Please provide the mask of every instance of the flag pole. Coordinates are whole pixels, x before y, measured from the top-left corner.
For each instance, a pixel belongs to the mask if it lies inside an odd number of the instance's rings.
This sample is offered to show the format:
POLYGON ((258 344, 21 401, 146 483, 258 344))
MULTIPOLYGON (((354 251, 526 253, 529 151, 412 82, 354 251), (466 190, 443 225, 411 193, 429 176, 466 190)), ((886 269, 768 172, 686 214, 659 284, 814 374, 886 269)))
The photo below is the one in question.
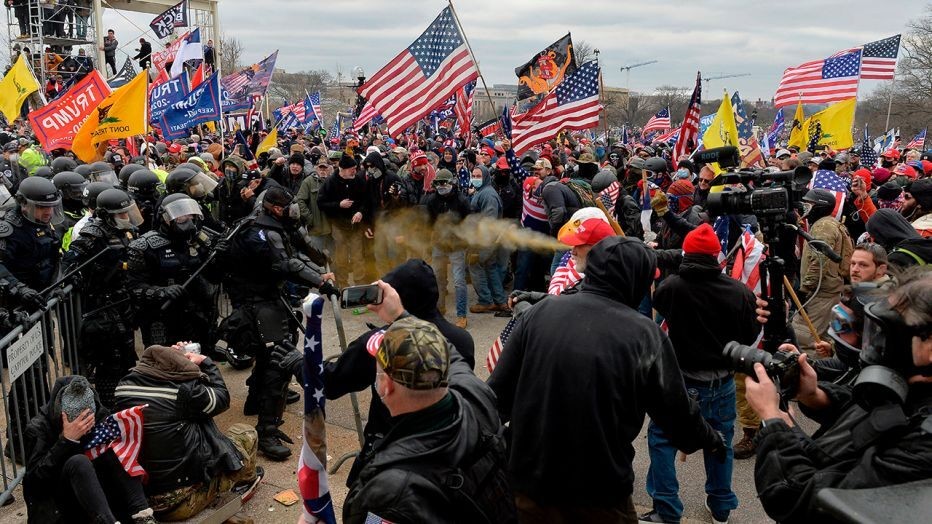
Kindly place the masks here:
POLYGON ((886 120, 884 129, 889 129, 889 124, 891 113, 892 107, 892 103, 896 78, 896 75, 894 71, 894 75, 890 87, 890 93, 888 102, 888 106, 886 116, 886 120))
POLYGON ((603 131, 605 135, 606 147, 611 146, 608 132, 607 119, 607 113, 604 104, 604 86, 601 68, 601 64, 599 61, 599 50, 595 49, 596 60, 599 66, 599 95, 601 111, 602 115, 601 118, 603 125, 603 131))
POLYGON ((476 59, 468 39, 460 21, 452 0, 447 0, 452 14, 459 30, 462 35, 468 51, 475 65, 479 79, 482 81, 483 87, 488 99, 493 114, 496 113, 496 108, 489 89, 479 67, 478 61, 476 59))

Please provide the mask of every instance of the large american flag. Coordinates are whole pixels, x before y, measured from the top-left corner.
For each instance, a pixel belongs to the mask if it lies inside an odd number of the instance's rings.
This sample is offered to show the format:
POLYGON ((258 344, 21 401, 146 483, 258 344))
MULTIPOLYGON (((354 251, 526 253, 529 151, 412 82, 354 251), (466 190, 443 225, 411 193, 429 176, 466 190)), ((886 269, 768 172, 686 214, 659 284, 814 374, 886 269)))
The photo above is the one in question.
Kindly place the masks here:
POLYGON ((812 189, 820 188, 832 192, 835 197, 835 205, 832 214, 837 220, 841 220, 845 200, 847 196, 848 188, 847 182, 833 171, 829 170, 817 170, 810 185, 812 189))
POLYGON ((94 460, 111 448, 122 466, 130 476, 141 476, 146 480, 147 474, 138 461, 138 456, 141 448, 143 436, 143 419, 142 410, 148 405, 139 405, 110 415, 93 427, 86 438, 83 446, 85 455, 94 460))
POLYGON ((669 129, 671 126, 670 114, 668 108, 663 108, 650 118, 641 132, 645 134, 651 131, 669 129))
POLYGON ((680 128, 680 132, 674 148, 673 157, 677 161, 682 155, 690 154, 690 148, 695 146, 698 142, 699 132, 699 125, 701 106, 701 72, 697 72, 696 84, 682 125, 680 128))
POLYGON ((823 60, 816 60, 804 63, 796 67, 786 69, 774 97, 774 105, 778 108, 797 103, 799 100, 804 104, 819 104, 833 102, 856 97, 861 73, 862 49, 854 49, 839 53, 823 60))
POLYGON ((376 117, 378 116, 378 112, 370 102, 366 102, 358 117, 355 120, 353 124, 353 128, 358 130, 367 125, 376 117))
POLYGON ((426 30, 410 45, 359 88, 359 94, 371 103, 386 120, 391 135, 398 135, 429 113, 437 106, 454 94, 460 86, 477 78, 478 71, 450 8, 443 9, 426 30))
POLYGON ((893 79, 895 75, 896 64, 901 36, 900 34, 880 40, 868 43, 863 46, 863 54, 861 68, 861 79, 875 79, 884 80, 893 79))
POLYGON ((475 81, 462 85, 456 93, 456 99, 454 109, 461 136, 468 137, 471 132, 471 126, 473 114, 473 96, 476 85, 475 81))
POLYGON ((593 60, 583 65, 572 74, 565 77, 563 81, 532 110, 514 119, 512 133, 512 146, 518 156, 522 155, 533 146, 554 137, 560 130, 582 130, 597 127, 601 108, 599 93, 599 79, 600 69, 597 61, 593 60))
POLYGON ((906 146, 907 149, 916 149, 921 151, 924 147, 924 141, 925 143, 927 129, 924 129, 914 137, 906 146))

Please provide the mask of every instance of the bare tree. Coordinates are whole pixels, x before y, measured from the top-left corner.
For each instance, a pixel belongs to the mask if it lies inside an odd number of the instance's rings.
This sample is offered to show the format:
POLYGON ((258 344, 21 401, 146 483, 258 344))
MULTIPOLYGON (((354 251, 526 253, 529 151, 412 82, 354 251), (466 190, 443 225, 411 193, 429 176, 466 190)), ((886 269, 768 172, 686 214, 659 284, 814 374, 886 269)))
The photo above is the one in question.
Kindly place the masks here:
POLYGON ((219 54, 219 61, 222 74, 228 74, 237 71, 246 66, 242 63, 242 59, 245 47, 241 41, 234 36, 223 33, 220 38, 219 47, 217 51, 219 54))
POLYGON ((324 70, 314 70, 312 71, 304 71, 296 73, 288 73, 281 71, 276 71, 273 75, 269 90, 272 97, 278 97, 290 103, 303 100, 307 93, 316 91, 320 91, 331 84, 333 79, 330 73, 324 70))
POLYGON ((573 42, 576 64, 579 66, 595 58, 595 48, 585 40, 578 40, 573 42))

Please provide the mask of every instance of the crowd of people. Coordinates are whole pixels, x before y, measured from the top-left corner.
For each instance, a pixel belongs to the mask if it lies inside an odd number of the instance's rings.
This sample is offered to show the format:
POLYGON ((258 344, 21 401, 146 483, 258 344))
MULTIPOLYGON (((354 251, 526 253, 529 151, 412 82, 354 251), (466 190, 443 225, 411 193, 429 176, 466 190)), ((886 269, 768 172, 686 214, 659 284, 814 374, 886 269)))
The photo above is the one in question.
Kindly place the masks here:
POLYGON ((564 133, 519 157, 504 137, 459 138, 446 131, 386 137, 376 127, 330 139, 289 130, 270 150, 255 154, 266 133, 256 129, 225 138, 198 128, 185 140, 112 141, 101 159, 85 165, 66 150, 43 151, 25 126, 1 132, 0 318, 6 331, 69 284, 81 295, 80 361, 48 393, 49 402, 37 413, 19 410, 26 436, 9 435, 7 455, 27 465, 23 484, 30 522, 72 522, 79 513, 98 523, 189 519, 222 493, 248 486, 263 473, 256 456, 277 462, 291 457, 292 438, 280 430, 285 405, 302 397, 287 384, 305 373, 294 309, 309 292, 336 297, 345 286, 378 282, 384 300, 369 306, 384 324, 355 339, 338 359, 323 366, 324 395, 330 399, 366 389, 373 391, 362 450, 349 475, 343 521, 363 523, 373 514, 390 522, 679 522, 683 514, 675 463, 677 452, 704 451, 707 509, 714 522, 726 522, 740 502, 732 487, 733 461, 756 458, 755 478, 764 510, 778 522, 812 522, 819 488, 875 487, 929 478, 932 466, 928 428, 932 276, 923 268, 932 257, 932 152, 889 149, 876 165, 861 165, 859 152, 777 150, 767 172, 792 171, 795 178, 837 176, 846 191, 810 188, 786 210, 785 221, 808 230, 811 240, 767 238, 765 218, 716 210, 714 194, 761 188, 721 184, 713 165, 672 157, 671 145, 606 143, 582 133, 564 133), (787 324, 784 350, 799 367, 795 396, 802 411, 823 426, 813 438, 802 433, 762 364, 746 369, 722 353, 729 342, 756 348, 764 326, 787 324), (140 463, 148 477, 130 476, 109 453, 92 460, 82 453, 91 428, 115 411, 146 404, 140 463), (792 318, 774 318, 764 293, 731 273, 752 238, 780 259, 801 307, 789 307, 792 318), (230 407, 230 396, 217 361, 251 370, 242 422, 220 432, 212 418, 230 407), (468 320, 487 313, 510 319, 484 364, 492 374, 486 383, 475 376, 477 353, 468 320), (633 442, 645 424, 651 463, 646 475, 652 510, 638 517, 634 508, 633 442), (503 231, 521 231, 517 242, 503 242, 503 231), (138 355, 134 336, 139 329, 145 350, 138 355), (222 301, 229 301, 232 312, 221 319, 222 301))

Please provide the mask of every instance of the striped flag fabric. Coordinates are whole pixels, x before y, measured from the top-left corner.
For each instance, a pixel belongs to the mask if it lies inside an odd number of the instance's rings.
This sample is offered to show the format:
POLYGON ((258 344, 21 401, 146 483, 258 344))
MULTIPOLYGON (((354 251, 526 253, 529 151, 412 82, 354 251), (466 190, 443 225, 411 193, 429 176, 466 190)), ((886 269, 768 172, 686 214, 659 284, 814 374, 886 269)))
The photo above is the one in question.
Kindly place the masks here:
POLYGON ((599 81, 600 68, 597 61, 593 60, 581 66, 573 73, 565 77, 563 81, 534 108, 513 121, 512 146, 519 157, 532 147, 553 137, 562 130, 584 130, 597 126, 601 107, 599 96, 599 81))
POLYGON ((148 405, 139 405, 110 415, 93 427, 89 433, 83 446, 85 455, 92 460, 112 449, 124 470, 132 477, 141 476, 146 480, 147 474, 138 461, 143 437, 143 417, 142 410, 148 405))
POLYGON ((701 72, 697 72, 696 84, 690 100, 684 120, 680 128, 680 132, 676 143, 674 147, 673 158, 677 160, 684 155, 688 155, 698 142, 699 134, 699 125, 701 106, 701 72))
POLYGON ((354 120, 353 127, 355 129, 360 129, 371 122, 375 118, 379 115, 373 104, 366 102, 358 117, 354 120))
POLYGON ((660 130, 665 130, 671 127, 669 108, 663 108, 652 117, 648 121, 641 132, 645 134, 651 131, 660 130))
POLYGON ((486 137, 492 135, 496 135, 501 132, 501 117, 496 117, 477 125, 478 133, 480 137, 486 137))
POLYGON ((861 164, 871 170, 875 168, 877 163, 878 157, 877 153, 873 149, 871 145, 871 141, 867 125, 865 125, 862 144, 859 154, 860 153, 861 164))
POLYGON ((417 39, 380 70, 358 90, 359 94, 371 103, 386 120, 391 135, 398 135, 429 113, 436 107, 456 93, 460 86, 478 78, 478 71, 450 7, 446 7, 417 39))
POLYGON ((810 61, 785 70, 774 97, 774 106, 778 108, 794 104, 800 101, 804 104, 820 104, 839 101, 857 96, 858 85, 861 74, 862 49, 858 48, 841 52, 822 60, 810 61))
POLYGON ((810 184, 811 189, 821 188, 832 192, 835 197, 835 205, 832 214, 837 220, 841 220, 845 200, 847 196, 848 188, 847 182, 832 170, 817 170, 810 184))
POLYGON ((323 362, 322 335, 322 315, 325 298, 311 292, 302 303, 306 321, 305 326, 303 379, 304 401, 304 434, 297 472, 299 490, 303 500, 303 521, 309 523, 337 524, 329 487, 326 466, 326 439, 324 383, 322 378, 323 362))
MULTIPOLYGON (((108 85, 112 90, 123 86, 136 77, 136 72, 133 66, 132 61, 128 56, 122 67, 115 75, 107 80, 108 85)), ((70 86, 67 85, 61 90, 64 91, 70 86)), ((71 79, 72 81, 76 76, 71 79)))
POLYGON ((487 368, 490 373, 494 370, 501 355, 504 346, 511 334, 518 319, 517 317, 512 317, 505 326, 499 336, 494 340, 487 356, 486 364, 487 368))
POLYGON ((898 34, 881 40, 868 43, 863 46, 863 54, 861 68, 861 79, 867 79, 887 80, 894 79, 899 47, 900 45, 901 35, 898 34))
POLYGON ((461 137, 468 137, 471 131, 471 127, 473 114, 473 98, 476 82, 472 81, 460 87, 456 94, 456 100, 454 110, 459 128, 461 137))
POLYGON ((658 136, 654 140, 657 142, 671 142, 675 143, 677 141, 680 130, 678 126, 676 129, 672 129, 658 136))
POLYGON ((610 215, 614 214, 615 205, 617 201, 621 186, 620 182, 617 180, 613 182, 599 193, 599 197, 609 214, 610 215))
POLYGON ((321 106, 321 96, 320 91, 317 91, 312 94, 308 94, 305 100, 305 110, 310 109, 310 113, 306 114, 305 123, 316 118, 319 122, 323 122, 323 118, 321 106))
POLYGON ((906 145, 906 149, 912 149, 923 150, 926 136, 927 129, 924 129, 919 133, 906 145))
POLYGON ((742 235, 742 246, 737 252, 731 275, 734 278, 746 284, 750 290, 759 295, 761 293, 760 270, 760 266, 764 258, 764 246, 751 232, 747 225, 742 235))
MULTIPOLYGON (((764 157, 759 144, 753 134, 753 126, 754 122, 749 118, 745 110, 738 92, 736 91, 731 98, 733 111, 740 141, 746 146, 747 151, 742 153, 743 155, 741 160, 743 167, 765 167, 764 157)), ((740 149, 744 151, 744 146, 740 149)))

